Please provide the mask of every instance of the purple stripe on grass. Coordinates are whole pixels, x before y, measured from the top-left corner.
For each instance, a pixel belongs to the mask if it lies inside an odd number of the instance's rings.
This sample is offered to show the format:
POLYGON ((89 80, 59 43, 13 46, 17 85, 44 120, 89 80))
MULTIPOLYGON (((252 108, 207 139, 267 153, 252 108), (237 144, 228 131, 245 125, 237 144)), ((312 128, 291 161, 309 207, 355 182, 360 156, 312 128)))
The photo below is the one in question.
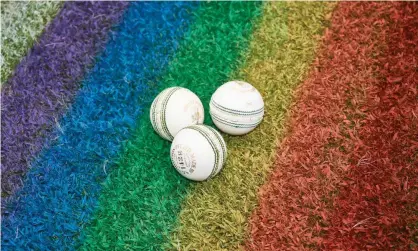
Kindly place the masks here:
POLYGON ((80 81, 89 67, 94 63, 94 59, 97 53, 104 48, 110 29, 118 23, 128 3, 124 2, 67 2, 54 20, 46 29, 39 42, 20 63, 17 67, 14 74, 5 85, 1 94, 2 110, 1 132, 2 148, 1 153, 2 161, 1 165, 2 177, 2 198, 12 194, 22 185, 22 179, 29 167, 32 159, 38 154, 49 138, 53 137, 51 133, 58 124, 59 119, 66 110, 80 87, 80 81))

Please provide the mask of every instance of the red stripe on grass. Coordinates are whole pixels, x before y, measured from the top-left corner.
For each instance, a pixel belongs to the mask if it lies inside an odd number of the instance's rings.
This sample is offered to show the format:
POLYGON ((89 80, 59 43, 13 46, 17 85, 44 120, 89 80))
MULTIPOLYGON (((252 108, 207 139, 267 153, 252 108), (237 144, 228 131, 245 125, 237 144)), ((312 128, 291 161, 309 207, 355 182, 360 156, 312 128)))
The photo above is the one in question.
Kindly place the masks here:
POLYGON ((368 3, 340 3, 334 13, 330 29, 326 31, 323 45, 310 76, 301 87, 298 94, 298 100, 291 115, 288 135, 279 146, 275 170, 269 180, 260 192, 259 208, 254 212, 251 222, 251 236, 246 244, 247 249, 256 250, 298 250, 327 247, 331 245, 328 241, 324 243, 324 237, 329 229, 340 231, 331 225, 336 220, 329 218, 336 205, 335 201, 342 187, 349 189, 346 175, 350 175, 351 161, 350 155, 359 150, 360 135, 356 132, 361 129, 365 118, 369 116, 368 105, 370 98, 365 96, 380 83, 377 77, 379 61, 389 29, 386 19, 393 11, 394 3, 368 3))
POLYGON ((411 250, 418 247, 418 122, 418 80, 417 76, 418 58, 418 3, 390 3, 386 22, 389 29, 381 41, 384 45, 383 53, 376 55, 377 59, 376 70, 378 74, 378 82, 372 82, 366 90, 367 102, 352 107, 365 112, 365 116, 353 142, 355 151, 350 152, 350 169, 345 178, 338 197, 335 202, 335 211, 330 220, 331 224, 325 245, 329 249, 384 249, 411 250))

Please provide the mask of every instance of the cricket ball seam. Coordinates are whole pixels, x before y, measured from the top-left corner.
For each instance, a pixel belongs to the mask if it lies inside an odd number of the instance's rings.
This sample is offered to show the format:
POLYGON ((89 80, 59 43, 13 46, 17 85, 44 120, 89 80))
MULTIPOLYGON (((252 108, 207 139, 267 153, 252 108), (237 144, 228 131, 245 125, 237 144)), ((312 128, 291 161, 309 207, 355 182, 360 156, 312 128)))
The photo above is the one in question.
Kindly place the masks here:
POLYGON ((155 110, 158 103, 160 99, 160 95, 158 95, 153 103, 152 102, 151 109, 151 123, 154 129, 154 130, 158 132, 158 128, 156 120, 156 112, 155 110))
POLYGON ((161 119, 162 129, 164 133, 165 131, 165 138, 168 140, 172 141, 174 138, 174 137, 170 132, 167 126, 166 121, 166 111, 168 102, 171 97, 176 91, 182 89, 179 87, 173 87, 172 89, 168 91, 168 93, 163 101, 162 106, 162 112, 161 119))
POLYGON ((259 119, 257 122, 249 124, 237 123, 230 121, 226 119, 224 119, 212 112, 210 112, 210 114, 213 120, 215 120, 223 124, 224 124, 238 128, 252 128, 258 126, 261 122, 263 118, 259 119))
POLYGON ((208 133, 203 130, 205 129, 202 129, 195 125, 191 126, 186 128, 194 130, 200 133, 207 141, 210 145, 214 153, 215 157, 215 162, 210 175, 209 174, 208 178, 212 178, 218 169, 219 161, 219 150, 217 149, 213 140, 208 133))
MULTIPOLYGON (((227 151, 226 144, 219 132, 214 129, 214 128, 208 126, 204 126, 208 129, 213 132, 215 136, 218 140, 220 144, 220 146, 222 150, 222 159, 221 168, 224 165, 227 157, 227 151)), ((215 174, 216 175, 219 171, 217 170, 215 174)))
POLYGON ((215 101, 212 99, 211 98, 210 104, 214 106, 216 108, 224 112, 228 113, 232 115, 245 115, 243 116, 250 115, 256 115, 263 114, 264 112, 264 107, 261 108, 253 111, 248 111, 236 110, 225 107, 219 104, 215 101))

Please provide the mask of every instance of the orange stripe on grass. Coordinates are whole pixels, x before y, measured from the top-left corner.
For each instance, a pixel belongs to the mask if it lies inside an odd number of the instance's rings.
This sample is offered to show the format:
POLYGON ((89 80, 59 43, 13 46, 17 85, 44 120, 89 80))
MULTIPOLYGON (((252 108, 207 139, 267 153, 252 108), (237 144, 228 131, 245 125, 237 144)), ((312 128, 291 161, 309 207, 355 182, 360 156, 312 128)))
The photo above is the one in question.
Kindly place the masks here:
POLYGON ((327 249, 363 250, 368 249, 382 249, 411 250, 418 247, 418 140, 418 75, 417 71, 418 61, 418 3, 389 3, 381 6, 381 14, 386 20, 381 22, 388 28, 386 33, 378 37, 382 44, 383 50, 374 56, 377 60, 375 65, 378 76, 378 81, 370 82, 365 90, 365 102, 360 102, 350 107, 353 113, 360 111, 364 112, 365 117, 361 119, 361 127, 352 131, 356 137, 352 139, 354 151, 350 152, 350 168, 340 189, 340 193, 335 203, 335 210, 331 217, 330 224, 325 244, 327 249))
POLYGON ((283 141, 278 149, 275 170, 269 181, 262 189, 260 193, 259 207, 253 215, 251 222, 251 238, 245 243, 248 250, 300 250, 323 247, 323 236, 326 235, 331 222, 329 217, 335 206, 334 202, 341 188, 346 182, 344 178, 350 168, 349 153, 355 150, 353 143, 359 140, 356 132, 361 126, 366 111, 359 108, 367 100, 365 94, 369 88, 377 83, 376 57, 381 51, 382 38, 386 35, 385 15, 389 14, 389 3, 340 3, 335 11, 330 29, 326 31, 323 45, 310 76, 301 87, 298 94, 298 101, 293 110, 287 137, 283 141))

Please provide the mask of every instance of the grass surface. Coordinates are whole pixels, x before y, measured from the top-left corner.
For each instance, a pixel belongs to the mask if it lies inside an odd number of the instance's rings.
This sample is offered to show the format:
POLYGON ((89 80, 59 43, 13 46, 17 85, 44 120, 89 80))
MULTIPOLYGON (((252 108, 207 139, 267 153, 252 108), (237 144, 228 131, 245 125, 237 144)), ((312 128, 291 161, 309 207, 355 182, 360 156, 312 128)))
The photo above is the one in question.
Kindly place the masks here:
POLYGON ((10 76, 16 66, 34 44, 48 23, 55 17, 63 3, 61 2, 34 1, 26 2, 1 2, 1 67, 0 88, 10 76))
MULTIPOLYGON (((372 22, 364 18, 356 19, 358 26, 363 19, 365 24, 380 23, 372 26, 376 30, 367 45, 375 48, 373 54, 365 61, 373 64, 375 81, 354 81, 362 87, 351 92, 352 96, 348 111, 355 116, 348 117, 353 128, 349 132, 350 140, 353 150, 348 153, 350 167, 339 187, 340 191, 334 203, 335 209, 330 217, 330 226, 326 238, 326 249, 343 249, 360 250, 371 249, 414 250, 418 249, 418 143, 418 98, 418 19, 418 3, 395 2, 375 4, 374 9, 379 22, 372 22)), ((363 8, 356 5, 355 10, 363 8)), ((359 38, 359 32, 354 35, 359 38)))
MULTIPOLYGON (((2 7, 2 59, 1 83, 7 83, 2 89, 2 191, 11 194, 2 205, 1 245, 4 250, 52 250, 71 249, 94 250, 229 250, 386 249, 415 250, 418 246, 418 188, 418 153, 417 59, 418 5, 414 3, 337 3, 316 2, 306 3, 278 2, 172 2, 66 3, 36 43, 45 26, 58 11, 60 3, 40 2, 6 2, 2 7), (211 96, 218 86, 232 79, 248 81, 260 91, 265 101, 265 117, 259 128, 244 136, 236 137, 224 135, 228 148, 227 164, 217 177, 204 182, 190 182, 176 172, 170 161, 170 144, 155 133, 149 120, 149 108, 154 97, 166 87, 179 86, 189 88, 201 98, 207 113, 211 96), (83 80, 85 67, 93 63, 93 67, 83 80), (44 145, 43 134, 52 139, 44 145), (117 21, 118 28, 108 33, 117 21), (122 23, 116 20, 124 12, 122 23)), ((208 112, 204 123, 213 125, 208 112)))
POLYGON ((199 183, 194 183, 188 196, 183 204, 177 228, 172 235, 171 244, 173 249, 192 250, 237 250, 246 236, 249 216, 257 203, 257 190, 264 182, 273 162, 278 138, 282 136, 285 118, 292 100, 294 90, 306 75, 315 54, 315 49, 323 31, 325 17, 332 9, 332 5, 324 3, 291 3, 276 2, 266 4, 261 21, 253 36, 244 67, 234 73, 233 77, 250 82, 260 91, 264 99, 266 112, 263 123, 256 130, 245 136, 239 137, 225 137, 228 147, 228 157, 226 165, 220 174, 211 181, 199 183))
POLYGON ((417 218, 413 214, 417 190, 407 185, 402 188, 402 182, 416 180, 416 170, 405 163, 413 148, 411 140, 417 127, 411 126, 396 128, 396 124, 413 125, 414 117, 411 112, 414 93, 412 68, 399 58, 407 57, 409 62, 414 62, 413 43, 407 34, 413 31, 411 10, 403 12, 395 8, 393 3, 368 3, 339 3, 333 14, 332 25, 325 33, 323 45, 319 51, 309 78, 301 86, 297 104, 292 110, 292 116, 288 134, 279 147, 274 172, 260 193, 260 204, 251 221, 251 237, 247 242, 247 250, 349 250, 386 249, 391 246, 398 250, 407 250, 405 243, 410 243, 413 231, 407 227, 417 218), (391 58, 384 56, 389 34, 392 34, 391 58), (376 93, 382 87, 388 92, 388 96, 376 93), (403 75, 404 85, 395 83, 403 75), (393 98, 398 95, 405 97, 400 102, 393 98), (389 75, 384 69, 394 70, 389 75), (389 26, 398 28, 390 32, 389 26), (400 156, 390 156, 391 152, 400 156), (396 142, 405 143, 404 147, 396 142), (404 23, 409 19, 409 25, 404 23))
POLYGON ((81 86, 80 82, 86 74, 96 62, 97 54, 103 51, 114 26, 119 24, 120 19, 126 8, 128 2, 66 2, 56 17, 48 26, 37 43, 15 68, 15 72, 8 80, 1 93, 2 107, 1 135, 2 145, 2 175, 1 180, 2 198, 10 196, 22 186, 24 177, 32 162, 42 149, 46 147, 55 136, 53 133, 62 115, 66 113, 73 102, 81 86))
MULTIPOLYGON (((2 247, 6 250, 48 250, 73 249, 79 245, 84 236, 82 230, 91 219, 92 214, 95 210, 102 183, 119 155, 123 142, 131 136, 138 116, 144 112, 147 98, 147 91, 166 68, 178 46, 179 41, 187 30, 193 8, 198 4, 190 2, 183 3, 173 2, 135 2, 130 4, 118 29, 113 35, 95 65, 84 81, 74 103, 65 116, 57 122, 57 139, 41 153, 26 176, 24 187, 13 196, 2 219, 2 247), (142 34, 135 37, 131 34, 142 34)), ((97 4, 108 4, 103 2, 97 4)))
MULTIPOLYGON (((86 231, 87 239, 83 246, 85 250, 99 249, 134 250, 159 250, 161 246, 167 239, 188 188, 189 182, 185 179, 172 167, 169 154, 170 142, 164 140, 153 131, 148 115, 149 106, 139 121, 139 125, 134 134, 133 138, 127 145, 122 158, 108 178, 100 197, 100 206, 95 215, 95 219, 86 231)), ((168 71, 161 79, 149 84, 158 84, 153 93, 149 93, 151 97, 155 97, 158 92, 165 88, 173 86, 182 86, 190 89, 200 97, 207 110, 210 97, 217 87, 228 80, 231 74, 241 63, 241 54, 247 47, 254 20, 260 13, 260 3, 241 3, 218 2, 214 3, 202 3, 202 7, 195 15, 195 20, 188 35, 182 43, 179 51, 174 59, 170 64, 168 71)))

